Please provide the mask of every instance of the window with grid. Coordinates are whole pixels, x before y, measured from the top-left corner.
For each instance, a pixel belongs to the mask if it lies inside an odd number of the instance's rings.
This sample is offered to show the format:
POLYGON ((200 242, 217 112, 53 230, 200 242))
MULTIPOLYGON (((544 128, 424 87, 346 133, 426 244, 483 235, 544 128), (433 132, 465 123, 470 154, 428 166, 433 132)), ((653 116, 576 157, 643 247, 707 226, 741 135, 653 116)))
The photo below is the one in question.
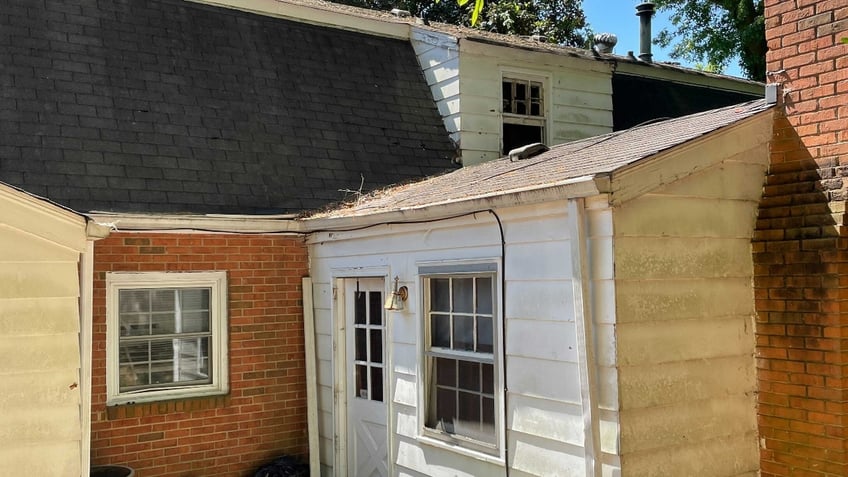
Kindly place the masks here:
POLYGON ((503 145, 502 153, 506 154, 513 149, 534 143, 545 143, 545 104, 543 82, 535 80, 504 77, 502 81, 503 145))
POLYGON ((496 417, 496 361, 494 352, 496 347, 495 321, 495 276, 491 273, 479 274, 457 274, 446 276, 430 276, 425 278, 426 336, 426 388, 427 395, 425 427, 448 437, 480 443, 489 449, 497 445, 496 417))
POLYGON ((226 277, 224 272, 200 273, 112 273, 107 275, 107 391, 109 404, 169 399, 226 392, 226 277))

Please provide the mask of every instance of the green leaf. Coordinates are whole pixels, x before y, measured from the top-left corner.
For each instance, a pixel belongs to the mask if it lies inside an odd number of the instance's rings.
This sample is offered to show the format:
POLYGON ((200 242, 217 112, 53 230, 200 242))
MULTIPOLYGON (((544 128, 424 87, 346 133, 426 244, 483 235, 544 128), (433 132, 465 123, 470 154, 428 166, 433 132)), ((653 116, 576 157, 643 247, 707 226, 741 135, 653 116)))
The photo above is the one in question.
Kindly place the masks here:
POLYGON ((848 37, 844 37, 841 39, 841 43, 846 44, 848 44, 848 37))
MULTIPOLYGON (((484 4, 484 0, 475 0, 475 3, 471 18, 471 25, 473 26, 477 24, 479 20, 479 16, 483 8, 484 4)), ((466 2, 469 0, 464 0, 466 2)))

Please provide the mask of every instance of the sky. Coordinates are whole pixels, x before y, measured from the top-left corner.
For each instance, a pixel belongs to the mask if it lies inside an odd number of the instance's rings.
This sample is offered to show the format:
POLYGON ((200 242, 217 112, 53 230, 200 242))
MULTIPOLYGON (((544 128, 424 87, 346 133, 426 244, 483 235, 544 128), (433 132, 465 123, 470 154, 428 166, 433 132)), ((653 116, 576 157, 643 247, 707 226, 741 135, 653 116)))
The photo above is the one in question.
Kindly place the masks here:
MULTIPOLYGON (((629 51, 633 51, 638 57, 639 49, 639 19, 635 14, 635 6, 642 2, 635 0, 583 0, 583 9, 590 26, 595 33, 613 33, 617 35, 618 41, 613 53, 624 56, 629 51)), ((683 61, 670 58, 669 53, 671 49, 662 49, 656 45, 652 45, 653 61, 680 61, 682 66, 693 67, 694 65, 683 61)), ((658 12, 653 18, 652 27, 652 33, 654 37, 664 28, 671 25, 666 12, 658 12)), ((729 65, 724 74, 742 77, 741 68, 734 62, 729 65)))

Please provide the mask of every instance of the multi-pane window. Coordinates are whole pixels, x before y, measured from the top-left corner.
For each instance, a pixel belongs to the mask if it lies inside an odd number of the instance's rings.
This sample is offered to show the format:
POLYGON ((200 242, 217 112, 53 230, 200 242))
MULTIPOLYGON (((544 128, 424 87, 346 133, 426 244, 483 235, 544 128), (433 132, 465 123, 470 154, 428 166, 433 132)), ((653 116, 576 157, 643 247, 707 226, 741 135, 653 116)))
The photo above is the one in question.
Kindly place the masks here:
POLYGON ((502 81, 503 145, 502 153, 507 154, 511 150, 529 144, 541 142, 545 144, 545 104, 543 83, 539 81, 505 77, 502 81))
POLYGON ((355 397, 376 401, 384 401, 383 381, 384 383, 383 358, 384 330, 382 293, 378 291, 364 291, 355 293, 354 304, 354 321, 353 325, 354 341, 354 349, 355 397))
POLYGON ((206 273, 193 273, 109 274, 107 278, 108 287, 107 306, 108 321, 107 384, 110 403, 143 401, 226 392, 225 275, 222 271, 206 273))
POLYGON ((430 276, 425 278, 426 334, 426 375, 428 395, 425 426, 450 436, 470 439, 491 446, 496 445, 496 421, 495 312, 495 283, 493 274, 470 274, 468 275, 430 276))

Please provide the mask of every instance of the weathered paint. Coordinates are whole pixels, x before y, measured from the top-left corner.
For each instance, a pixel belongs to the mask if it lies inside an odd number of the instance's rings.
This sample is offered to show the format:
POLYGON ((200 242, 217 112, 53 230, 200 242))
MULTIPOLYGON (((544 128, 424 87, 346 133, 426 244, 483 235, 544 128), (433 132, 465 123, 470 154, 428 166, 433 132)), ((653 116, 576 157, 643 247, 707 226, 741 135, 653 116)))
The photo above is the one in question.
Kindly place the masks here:
POLYGON ((82 217, 4 186, 0 186, 0 475, 79 476, 82 472, 80 407, 79 290, 78 262, 85 245, 86 223, 82 217))
MULTIPOLYGON (((579 374, 571 270, 571 250, 574 245, 565 199, 542 204, 496 209, 503 224, 506 249, 505 274, 506 364, 509 398, 504 411, 509 430, 507 440, 511 475, 585 475, 584 421, 579 374)), ((322 471, 332 476, 334 440, 334 385, 333 344, 339 339, 334 334, 333 277, 380 273, 400 277, 400 284, 410 288, 406 311, 389 313, 389 386, 390 458, 398 475, 499 475, 503 473, 503 458, 454 449, 445 444, 422 437, 419 419, 421 403, 421 283, 417 275, 419 262, 479 259, 499 261, 501 252, 499 228, 493 216, 485 211, 473 216, 418 224, 380 226, 367 230, 315 235, 310 250, 314 295, 318 357, 322 456, 322 471)), ((618 463, 614 454, 617 440, 616 390, 602 388, 599 402, 606 398, 608 405, 600 412, 602 453, 606 475, 611 475, 618 463)), ((612 214, 593 203, 588 213, 588 234, 602 241, 611 230, 612 214)), ((611 252, 593 256, 590 262, 611 261, 599 268, 612 271, 611 252)), ((602 369, 614 376, 613 358, 606 357, 602 369)), ((616 386, 616 379, 602 378, 600 387, 616 386)), ((600 339, 611 339, 611 325, 598 334, 600 339)), ((608 316, 611 303, 598 306, 608 316)))
POLYGON ((544 82, 547 144, 553 145, 612 131, 612 108, 611 67, 605 63, 538 52, 532 52, 471 41, 461 41, 459 59, 460 74, 459 85, 462 116, 460 131, 463 164, 469 165, 501 157, 502 106, 501 99, 502 90, 501 79, 503 75, 538 78, 544 82))
POLYGON ((645 182, 627 182, 660 166, 654 162, 613 184, 626 197, 613 211, 615 268, 616 336, 622 477, 681 475, 718 476, 754 475, 759 468, 756 436, 754 344, 751 239, 768 154, 762 129, 767 127, 767 115, 744 126, 745 136, 738 141, 725 139, 739 136, 733 132, 703 144, 704 148, 690 147, 676 166, 684 176, 670 175, 647 191, 645 182))

